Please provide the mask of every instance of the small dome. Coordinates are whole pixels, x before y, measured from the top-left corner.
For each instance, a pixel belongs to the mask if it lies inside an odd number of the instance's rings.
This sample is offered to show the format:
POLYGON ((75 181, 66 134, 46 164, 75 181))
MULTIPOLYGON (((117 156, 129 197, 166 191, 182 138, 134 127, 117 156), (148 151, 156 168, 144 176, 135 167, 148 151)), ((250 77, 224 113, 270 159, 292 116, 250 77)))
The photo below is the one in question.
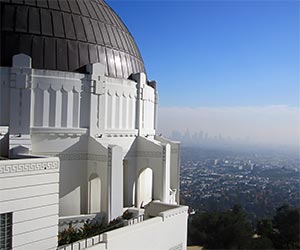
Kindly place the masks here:
POLYGON ((98 62, 103 63, 106 67, 106 75, 112 77, 127 79, 132 73, 145 72, 143 61, 138 48, 132 36, 122 21, 114 11, 103 0, 1 0, 1 62, 0 66, 11 66, 12 62, 12 56, 21 53, 31 56, 32 60, 32 67, 36 69, 42 69, 75 72, 85 72, 85 65, 98 62))

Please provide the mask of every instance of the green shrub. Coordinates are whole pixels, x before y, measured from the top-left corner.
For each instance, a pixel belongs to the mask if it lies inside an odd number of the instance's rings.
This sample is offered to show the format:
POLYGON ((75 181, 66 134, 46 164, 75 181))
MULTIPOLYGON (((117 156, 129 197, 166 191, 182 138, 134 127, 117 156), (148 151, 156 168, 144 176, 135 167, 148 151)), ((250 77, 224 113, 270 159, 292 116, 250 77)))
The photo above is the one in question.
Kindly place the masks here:
POLYGON ((80 229, 74 228, 70 222, 68 229, 65 229, 58 234, 58 244, 59 246, 67 244, 70 244, 76 241, 98 235, 108 231, 123 227, 123 218, 121 217, 117 217, 108 223, 108 224, 104 225, 94 221, 89 221, 88 219, 80 229))
POLYGON ((76 241, 81 239, 81 233, 78 229, 73 227, 70 223, 68 229, 64 229, 63 231, 59 232, 58 237, 58 244, 59 246, 67 244, 69 244, 76 241))

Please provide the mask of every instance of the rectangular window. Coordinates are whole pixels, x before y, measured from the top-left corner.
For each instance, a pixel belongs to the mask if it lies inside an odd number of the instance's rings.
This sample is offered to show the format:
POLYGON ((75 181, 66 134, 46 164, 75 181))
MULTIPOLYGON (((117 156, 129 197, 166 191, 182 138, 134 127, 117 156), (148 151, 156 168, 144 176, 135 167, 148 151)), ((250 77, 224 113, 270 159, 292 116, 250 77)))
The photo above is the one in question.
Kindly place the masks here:
POLYGON ((7 213, 3 214, 0 214, 0 250, 11 250, 12 248, 12 213, 7 213))

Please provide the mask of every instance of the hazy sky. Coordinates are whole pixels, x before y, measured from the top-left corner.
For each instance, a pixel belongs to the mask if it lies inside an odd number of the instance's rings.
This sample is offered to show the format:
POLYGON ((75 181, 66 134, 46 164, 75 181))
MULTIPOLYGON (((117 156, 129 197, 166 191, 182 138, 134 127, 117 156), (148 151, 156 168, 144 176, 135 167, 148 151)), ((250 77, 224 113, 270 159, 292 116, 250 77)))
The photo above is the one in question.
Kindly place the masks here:
POLYGON ((273 145, 290 146, 299 146, 299 137, 296 136, 300 134, 300 113, 298 108, 284 106, 242 107, 201 107, 197 108, 171 107, 161 107, 159 111, 159 125, 158 130, 167 136, 171 135, 172 130, 186 131, 187 126, 191 134, 202 131, 212 136, 221 134, 223 138, 229 137, 242 139, 249 137, 251 143, 269 144, 273 145))
POLYGON ((159 127, 163 130, 172 128, 180 130, 187 127, 194 128, 196 123, 199 129, 231 136, 240 135, 250 136, 257 140, 275 142, 295 143, 299 137, 297 114, 299 114, 299 67, 299 58, 300 52, 299 45, 300 1, 295 0, 229 1, 225 0, 221 1, 169 1, 143 1, 114 0, 108 2, 124 21, 135 38, 144 59, 149 79, 155 79, 158 83, 160 111, 159 127))

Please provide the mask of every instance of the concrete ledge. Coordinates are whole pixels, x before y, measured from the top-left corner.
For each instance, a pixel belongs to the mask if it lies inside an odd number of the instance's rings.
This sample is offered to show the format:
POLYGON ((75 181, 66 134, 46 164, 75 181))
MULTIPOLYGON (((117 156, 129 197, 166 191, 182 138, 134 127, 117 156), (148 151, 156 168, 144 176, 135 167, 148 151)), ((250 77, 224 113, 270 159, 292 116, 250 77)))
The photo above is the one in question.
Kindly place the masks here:
POLYGON ((66 135, 69 136, 75 135, 78 136, 87 134, 88 130, 89 129, 83 128, 62 128, 38 127, 31 127, 31 133, 34 134, 50 134, 62 136, 66 135))
POLYGON ((30 159, 32 158, 10 160, 0 161, 0 178, 3 176, 10 176, 34 174, 48 172, 59 172, 59 158, 55 157, 50 157, 46 158, 36 158, 30 159))

